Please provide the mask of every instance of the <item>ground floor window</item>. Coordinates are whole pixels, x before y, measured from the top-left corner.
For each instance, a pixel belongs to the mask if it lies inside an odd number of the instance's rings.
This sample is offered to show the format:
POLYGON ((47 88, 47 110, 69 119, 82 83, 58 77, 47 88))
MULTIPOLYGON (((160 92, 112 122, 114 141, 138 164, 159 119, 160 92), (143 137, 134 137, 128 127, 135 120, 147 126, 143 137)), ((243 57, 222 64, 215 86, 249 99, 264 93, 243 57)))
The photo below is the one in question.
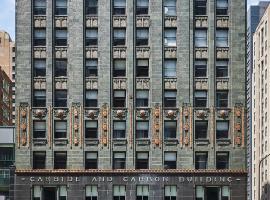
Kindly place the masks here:
POLYGON ((86 186, 86 200, 97 200, 98 198, 98 188, 95 184, 93 187, 93 185, 91 186, 86 186))
POLYGON ((211 187, 197 186, 196 189, 196 200, 229 200, 230 198, 230 190, 229 186, 218 187, 212 186, 211 187))
POLYGON ((34 186, 33 189, 33 200, 67 200, 67 188, 66 186, 50 187, 34 186))

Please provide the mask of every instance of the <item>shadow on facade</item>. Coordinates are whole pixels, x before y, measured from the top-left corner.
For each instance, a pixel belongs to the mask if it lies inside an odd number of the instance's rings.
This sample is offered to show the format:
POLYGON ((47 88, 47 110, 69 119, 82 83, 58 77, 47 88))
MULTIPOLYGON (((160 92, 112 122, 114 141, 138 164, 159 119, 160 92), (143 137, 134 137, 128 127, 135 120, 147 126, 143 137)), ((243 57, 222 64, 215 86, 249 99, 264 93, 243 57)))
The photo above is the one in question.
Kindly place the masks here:
POLYGON ((260 200, 261 199, 268 199, 269 197, 270 187, 270 183, 268 182, 266 183, 262 186, 262 188, 261 192, 262 192, 260 200))

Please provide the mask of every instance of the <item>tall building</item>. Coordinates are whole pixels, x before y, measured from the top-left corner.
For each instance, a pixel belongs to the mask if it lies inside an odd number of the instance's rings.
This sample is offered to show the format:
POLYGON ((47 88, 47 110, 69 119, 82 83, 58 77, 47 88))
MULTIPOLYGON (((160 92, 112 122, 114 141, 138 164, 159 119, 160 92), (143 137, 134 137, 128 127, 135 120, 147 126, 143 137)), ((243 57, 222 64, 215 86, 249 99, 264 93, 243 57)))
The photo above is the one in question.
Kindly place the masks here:
POLYGON ((12 80, 13 85, 12 88, 13 108, 12 116, 13 118, 13 124, 15 124, 15 42, 13 42, 10 36, 7 32, 0 30, 0 66, 8 76, 10 80, 12 80))
POLYGON ((17 2, 17 24, 16 47, 17 51, 16 132, 16 159, 15 184, 11 186, 13 193, 11 199, 37 199, 41 200, 72 199, 186 199, 206 199, 211 200, 232 199, 246 199, 246 186, 247 182, 246 159, 245 68, 245 35, 246 5, 244 0, 219 0, 215 1, 193 0, 136 0, 98 0, 57 0, 53 1, 37 0, 22 0, 17 2))
POLYGON ((270 179, 269 172, 270 151, 268 145, 270 141, 267 127, 269 127, 270 122, 268 118, 268 114, 270 111, 268 104, 269 94, 269 57, 268 59, 270 53, 267 42, 268 42, 270 38, 269 33, 270 6, 266 10, 257 27, 253 37, 253 46, 254 50, 253 55, 253 62, 252 85, 252 153, 252 166, 253 182, 252 186, 253 198, 254 200, 265 199, 267 200, 270 199, 270 188, 269 183, 270 179))
POLYGON ((247 34, 246 38, 247 46, 247 71, 246 69, 247 75, 247 150, 247 164, 249 177, 248 180, 248 199, 251 200, 252 198, 252 155, 252 142, 251 138, 252 128, 251 124, 252 122, 252 109, 251 111, 252 103, 252 83, 253 61, 253 35, 256 30, 258 24, 265 11, 269 4, 269 1, 261 1, 257 4, 259 5, 254 5, 250 6, 250 7, 247 14, 247 34))

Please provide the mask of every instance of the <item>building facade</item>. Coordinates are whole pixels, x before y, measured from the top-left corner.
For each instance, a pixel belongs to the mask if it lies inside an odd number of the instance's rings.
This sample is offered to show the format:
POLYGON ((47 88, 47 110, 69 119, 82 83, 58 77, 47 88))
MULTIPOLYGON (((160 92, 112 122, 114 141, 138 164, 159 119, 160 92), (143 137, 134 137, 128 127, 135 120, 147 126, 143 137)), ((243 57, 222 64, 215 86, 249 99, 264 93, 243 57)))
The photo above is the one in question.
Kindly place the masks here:
POLYGON ((252 133, 252 125, 251 127, 252 121, 252 83, 253 61, 253 35, 256 30, 258 24, 265 11, 269 4, 269 2, 267 1, 261 1, 257 4, 259 5, 254 5, 250 6, 247 15, 247 34, 246 38, 247 46, 247 96, 247 140, 248 138, 247 145, 247 158, 248 176, 249 174, 248 183, 248 199, 250 199, 251 200, 252 196, 252 142, 252 133))
POLYGON ((17 24, 16 47, 17 51, 16 130, 16 158, 15 183, 12 187, 12 199, 100 199, 206 199, 210 200, 233 199, 246 199, 247 174, 246 169, 246 149, 245 72, 245 1, 239 0, 193 0, 148 0, 113 0, 76 0, 34 1, 22 0, 17 2, 17 24))

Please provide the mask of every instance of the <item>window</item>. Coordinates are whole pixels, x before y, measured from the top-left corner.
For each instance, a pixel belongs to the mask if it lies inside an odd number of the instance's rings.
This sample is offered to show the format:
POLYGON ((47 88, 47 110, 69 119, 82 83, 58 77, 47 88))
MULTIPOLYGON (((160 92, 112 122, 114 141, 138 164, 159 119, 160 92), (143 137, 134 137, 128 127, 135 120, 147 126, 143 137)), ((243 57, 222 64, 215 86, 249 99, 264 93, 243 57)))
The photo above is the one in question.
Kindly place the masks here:
POLYGON ((164 124, 164 137, 165 139, 176 138, 176 131, 177 125, 176 121, 165 121, 164 124))
POLYGON ((114 152, 113 155, 113 169, 125 169, 126 167, 126 156, 125 152, 114 152))
POLYGON ((46 152, 40 151, 36 152, 33 152, 33 169, 45 169, 46 163, 46 152))
POLYGON ((46 121, 44 120, 37 120, 33 121, 33 137, 34 139, 41 138, 46 138, 46 121))
POLYGON ((230 198, 230 190, 229 186, 215 187, 209 187, 197 186, 196 189, 196 200, 213 199, 229 200, 230 198))
POLYGON ((148 107, 149 91, 147 90, 137 90, 136 93, 136 107, 148 107))
POLYGON ((35 107, 46 107, 46 90, 34 90, 34 94, 33 105, 35 107))
POLYGON ((57 77, 66 77, 67 75, 67 60, 65 59, 56 59, 55 61, 54 76, 57 77))
POLYGON ((207 91, 195 91, 195 96, 194 94, 195 98, 195 107, 206 107, 207 105, 207 91))
POLYGON ((177 192, 177 186, 172 186, 169 185, 165 186, 165 195, 164 200, 176 200, 177 192))
POLYGON ((126 13, 126 0, 114 0, 113 3, 113 14, 116 15, 125 15, 126 13))
POLYGON ((195 47, 207 47, 207 29, 195 29, 195 47))
POLYGON ((216 169, 229 169, 229 153, 227 152, 217 152, 216 157, 216 169))
POLYGON ((33 186, 33 200, 41 200, 42 194, 42 190, 41 186, 33 186))
POLYGON ((173 59, 169 60, 168 59, 164 61, 164 71, 165 77, 176 77, 176 62, 177 64, 176 60, 173 59))
POLYGON ((98 74, 98 60, 96 59, 87 59, 86 62, 85 71, 85 75, 86 77, 97 76, 98 74))
POLYGON ((208 153, 206 152, 196 152, 195 155, 195 168, 196 170, 201 169, 207 169, 208 155, 208 153))
POLYGON ((91 46, 98 45, 98 29, 96 28, 89 28, 91 29, 86 29, 86 33, 85 44, 87 46, 91 46))
POLYGON ((195 60, 195 65, 194 63, 195 67, 195 77, 206 77, 207 75, 207 60, 195 60))
POLYGON ((85 155, 85 169, 98 169, 98 153, 96 152, 86 152, 85 155))
POLYGON ((126 190, 125 186, 116 185, 114 186, 113 187, 113 200, 125 200, 126 198, 125 199, 126 194, 126 190))
POLYGON ((216 47, 228 47, 228 29, 217 29, 216 32, 216 47))
POLYGON ((59 189, 59 200, 67 200, 67 187, 65 186, 60 186, 59 189))
POLYGON ((55 32, 55 46, 67 46, 67 30, 65 29, 56 29, 55 32))
POLYGON ((86 186, 86 196, 85 200, 98 200, 98 186, 93 186, 93 185, 91 186, 86 186))
POLYGON ((216 15, 228 15, 228 0, 217 0, 216 5, 216 15))
POLYGON ((176 29, 165 29, 164 43, 165 47, 176 47, 176 29))
POLYGON ((126 75, 126 60, 124 59, 115 59, 114 61, 113 76, 116 77, 125 77, 126 75))
POLYGON ((167 107, 176 107, 176 94, 177 92, 172 90, 168 90, 164 92, 164 106, 167 107))
POLYGON ((125 107, 126 105, 126 95, 124 90, 116 90, 114 91, 113 106, 116 107, 125 107))
POLYGON ((149 156, 148 152, 137 152, 136 157, 136 169, 148 169, 149 156))
POLYGON ((67 15, 67 0, 55 0, 55 15, 67 15))
POLYGON ((217 97, 216 101, 217 107, 228 107, 228 91, 217 91, 216 94, 216 99, 217 97))
POLYGON ((67 121, 55 121, 54 128, 54 138, 57 139, 62 138, 66 138, 67 136, 67 121))
POLYGON ((126 136, 126 122, 124 121, 114 121, 113 126, 113 138, 125 138, 126 136))
POLYGON ((45 77, 46 75, 46 59, 34 59, 34 70, 33 68, 34 73, 34 77, 45 77))
POLYGON ((164 155, 164 169, 176 169, 176 161, 177 159, 176 152, 165 152, 164 155))
POLYGON ((137 28, 136 33, 136 46, 148 46, 148 45, 149 29, 147 28, 137 28))
POLYGON ((149 122, 147 121, 137 121, 136 124, 136 139, 148 138, 149 126, 149 122))
POLYGON ((67 105, 67 91, 65 90, 56 90, 55 93, 55 97, 54 106, 57 107, 66 107, 67 105))
POLYGON ((216 139, 227 139, 229 136, 229 121, 217 121, 216 128, 216 139))
POLYGON ((136 15, 148 15, 148 12, 149 0, 137 0, 136 3, 136 15))
POLYGON ((54 169, 66 169, 67 167, 67 152, 62 152, 58 151, 60 152, 56 151, 58 152, 54 152, 54 169))
POLYGON ((137 196, 136 194, 136 200, 148 200, 149 196, 149 186, 145 185, 138 185, 136 191, 137 196))
POLYGON ((86 7, 85 9, 86 15, 97 15, 98 13, 98 0, 86 0, 85 7, 86 7))
POLYGON ((34 29, 34 46, 46 46, 46 29, 34 29))
POLYGON ((195 121, 195 139, 205 139, 207 138, 208 122, 209 121, 195 121))
POLYGON ((136 76, 139 77, 148 77, 149 75, 149 60, 143 59, 137 59, 136 64, 136 76))
POLYGON ((46 15, 46 0, 34 0, 34 15, 46 15))
POLYGON ((228 60, 217 60, 216 63, 216 77, 220 78, 223 77, 228 77, 228 60))
POLYGON ((195 15, 206 15, 207 13, 207 0, 195 0, 195 15))
POLYGON ((176 16, 176 0, 165 0, 164 3, 164 12, 166 16, 176 16))
POLYGON ((0 167, 3 168, 9 168, 11 164, 12 166, 14 163, 14 152, 13 147, 0 147, 0 167))
POLYGON ((85 106, 88 107, 97 107, 98 105, 98 91, 96 90, 87 90, 85 96, 85 106))
POLYGON ((85 121, 85 138, 88 139, 97 139, 98 137, 98 122, 95 120, 91 121, 85 121))

